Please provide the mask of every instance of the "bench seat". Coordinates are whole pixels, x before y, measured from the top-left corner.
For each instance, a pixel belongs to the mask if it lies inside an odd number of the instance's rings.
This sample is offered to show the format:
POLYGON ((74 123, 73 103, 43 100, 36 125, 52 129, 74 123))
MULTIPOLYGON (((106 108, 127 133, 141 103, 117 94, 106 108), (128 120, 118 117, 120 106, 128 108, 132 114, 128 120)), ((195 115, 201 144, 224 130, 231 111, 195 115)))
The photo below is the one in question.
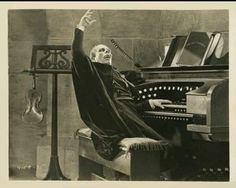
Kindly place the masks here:
MULTIPOLYGON (((110 174, 117 172, 113 174, 121 174, 128 178, 128 180, 160 180, 160 152, 166 148, 167 144, 166 142, 157 141, 149 138, 126 138, 122 140, 119 144, 122 150, 115 158, 114 160, 110 161, 104 159, 98 155, 93 145, 91 137, 91 130, 87 128, 82 128, 84 129, 79 130, 78 139, 79 137, 79 179, 86 180, 90 179, 93 177, 101 177, 101 179, 105 179, 104 174, 110 170, 110 174)), ((116 175, 114 175, 110 180, 114 180, 116 175)))

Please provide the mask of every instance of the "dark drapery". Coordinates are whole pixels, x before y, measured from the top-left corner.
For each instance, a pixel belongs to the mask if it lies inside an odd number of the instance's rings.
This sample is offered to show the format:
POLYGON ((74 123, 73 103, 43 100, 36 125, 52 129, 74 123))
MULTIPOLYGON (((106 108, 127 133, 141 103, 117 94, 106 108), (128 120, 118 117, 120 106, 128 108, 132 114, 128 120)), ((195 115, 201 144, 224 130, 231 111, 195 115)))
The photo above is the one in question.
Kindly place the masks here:
POLYGON ((102 157, 108 160, 112 160, 119 151, 118 142, 125 137, 144 137, 146 136, 157 139, 162 139, 162 137, 144 123, 140 118, 133 103, 128 101, 121 102, 112 98, 112 90, 111 85, 113 77, 114 69, 109 65, 94 63, 84 54, 82 46, 83 36, 83 32, 77 28, 75 31, 75 36, 72 47, 73 53, 72 74, 74 87, 79 109, 82 119, 85 123, 92 131, 92 139, 96 150, 102 157))

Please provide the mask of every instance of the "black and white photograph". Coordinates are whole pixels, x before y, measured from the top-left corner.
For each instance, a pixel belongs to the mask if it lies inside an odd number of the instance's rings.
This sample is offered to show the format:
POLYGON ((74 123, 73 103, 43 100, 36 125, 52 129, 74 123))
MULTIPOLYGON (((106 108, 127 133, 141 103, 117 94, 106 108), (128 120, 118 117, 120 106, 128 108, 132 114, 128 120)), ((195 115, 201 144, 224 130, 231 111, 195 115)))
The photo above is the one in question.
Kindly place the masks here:
POLYGON ((231 57, 235 52, 230 50, 230 8, 208 7, 195 9, 194 5, 187 8, 163 8, 157 4, 148 8, 128 8, 124 5, 120 6, 89 6, 65 8, 61 6, 55 8, 44 6, 46 8, 8 8, 7 13, 7 51, 8 83, 8 107, 8 147, 8 173, 9 182, 22 181, 57 181, 72 182, 116 181, 194 182, 220 182, 229 183, 231 179, 230 145, 234 145, 230 140, 231 129, 229 92, 231 57))

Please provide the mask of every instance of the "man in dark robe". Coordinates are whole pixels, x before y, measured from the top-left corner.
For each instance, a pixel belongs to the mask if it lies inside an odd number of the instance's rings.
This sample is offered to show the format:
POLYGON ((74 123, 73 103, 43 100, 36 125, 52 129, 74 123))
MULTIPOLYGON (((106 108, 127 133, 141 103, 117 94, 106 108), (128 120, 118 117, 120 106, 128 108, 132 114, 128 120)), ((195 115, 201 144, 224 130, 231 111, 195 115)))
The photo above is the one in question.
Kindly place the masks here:
POLYGON ((108 160, 112 160, 117 155, 120 150, 118 144, 123 138, 132 137, 147 137, 159 140, 165 140, 165 139, 145 123, 140 116, 140 112, 153 109, 157 107, 163 108, 162 103, 171 103, 171 101, 161 99, 149 100, 138 103, 134 100, 135 93, 136 94, 134 86, 128 81, 111 65, 112 59, 111 50, 106 46, 101 44, 94 47, 90 53, 90 57, 86 56, 83 50, 83 34, 87 26, 91 25, 95 20, 92 19, 92 13, 89 9, 81 19, 75 30, 74 39, 72 46, 73 53, 72 74, 75 92, 82 120, 92 131, 92 135, 91 135, 95 148, 99 155, 108 160))

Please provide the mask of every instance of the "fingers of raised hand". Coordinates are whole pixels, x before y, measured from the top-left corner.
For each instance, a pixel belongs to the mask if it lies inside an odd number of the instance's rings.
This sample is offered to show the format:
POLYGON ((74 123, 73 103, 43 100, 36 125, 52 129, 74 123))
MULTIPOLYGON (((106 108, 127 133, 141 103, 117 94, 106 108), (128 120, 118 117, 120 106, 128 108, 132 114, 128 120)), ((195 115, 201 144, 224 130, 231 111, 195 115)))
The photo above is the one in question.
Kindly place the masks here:
POLYGON ((86 11, 85 15, 88 16, 90 15, 90 17, 93 13, 94 12, 90 9, 86 11))
POLYGON ((89 26, 90 25, 92 24, 97 21, 94 19, 87 18, 89 19, 85 19, 85 20, 89 26))
POLYGON ((93 13, 92 10, 88 10, 84 15, 83 17, 86 18, 90 18, 91 19, 93 13))
POLYGON ((93 24, 96 20, 91 18, 93 17, 92 16, 93 12, 90 10, 88 10, 82 18, 83 21, 84 19, 85 24, 89 25, 93 24))

